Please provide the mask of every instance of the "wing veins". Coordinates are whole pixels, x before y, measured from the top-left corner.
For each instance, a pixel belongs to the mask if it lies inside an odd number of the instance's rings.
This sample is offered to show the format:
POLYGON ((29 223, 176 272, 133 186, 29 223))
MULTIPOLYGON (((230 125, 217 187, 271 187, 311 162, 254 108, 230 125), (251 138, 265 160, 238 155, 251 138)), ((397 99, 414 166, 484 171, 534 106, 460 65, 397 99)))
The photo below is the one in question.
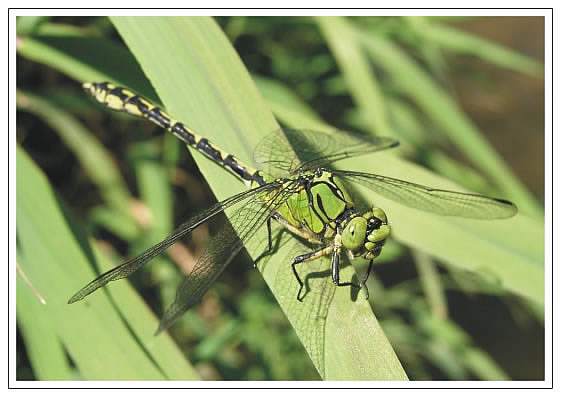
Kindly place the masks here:
POLYGON ((128 277, 153 258, 161 253, 178 240, 206 221, 219 214, 231 206, 255 194, 271 189, 270 183, 242 192, 214 205, 200 214, 193 217, 175 229, 175 231, 165 239, 157 244, 146 250, 134 258, 104 273, 89 283, 70 298, 68 302, 70 304, 81 300, 98 289, 113 281, 128 277))
POLYGON ((379 137, 361 136, 338 130, 331 134, 306 129, 300 130, 284 128, 271 133, 260 141, 255 150, 254 157, 257 163, 266 164, 275 169, 290 173, 295 173, 300 170, 305 170, 320 167, 345 158, 358 156, 398 146, 399 142, 393 138, 385 137, 379 137))
POLYGON ((516 214, 517 210, 516 206, 509 201, 470 193, 465 193, 433 188, 418 184, 389 177, 373 174, 351 171, 335 171, 333 173, 363 185, 383 196, 406 206, 442 215, 479 219, 501 219, 510 217, 516 214))
POLYGON ((260 208, 253 210, 257 203, 251 206, 238 209, 229 217, 229 221, 218 234, 211 238, 204 253, 199 258, 193 270, 187 275, 177 291, 174 301, 165 312, 156 333, 160 333, 167 328, 195 304, 225 269, 231 261, 240 251, 244 245, 257 231, 265 221, 286 199, 292 192, 290 188, 293 184, 282 189, 266 202, 262 202, 260 208), (243 216, 248 212, 252 212, 251 219, 243 216), (217 252, 211 252, 215 245, 219 247, 217 252))

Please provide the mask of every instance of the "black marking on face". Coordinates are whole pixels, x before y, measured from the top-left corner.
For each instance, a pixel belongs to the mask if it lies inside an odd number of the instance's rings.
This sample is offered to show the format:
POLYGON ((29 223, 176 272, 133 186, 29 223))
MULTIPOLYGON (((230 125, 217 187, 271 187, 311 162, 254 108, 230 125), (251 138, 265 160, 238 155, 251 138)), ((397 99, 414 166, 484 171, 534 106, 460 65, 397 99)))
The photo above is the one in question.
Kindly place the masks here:
POLYGON ((367 234, 369 234, 373 231, 379 229, 382 224, 382 221, 379 219, 375 217, 373 217, 369 219, 367 225, 367 234))

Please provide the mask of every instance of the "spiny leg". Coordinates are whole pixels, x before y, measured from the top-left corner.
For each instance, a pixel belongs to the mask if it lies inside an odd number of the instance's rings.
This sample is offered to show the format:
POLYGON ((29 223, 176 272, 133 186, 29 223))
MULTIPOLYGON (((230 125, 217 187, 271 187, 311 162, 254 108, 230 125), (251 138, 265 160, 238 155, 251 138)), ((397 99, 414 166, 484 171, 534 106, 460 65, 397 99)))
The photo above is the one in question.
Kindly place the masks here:
POLYGON ((327 247, 323 247, 319 249, 306 254, 300 255, 295 257, 292 262, 291 266, 294 274, 299 284, 299 290, 297 296, 298 301, 302 302, 304 298, 300 296, 304 285, 296 269, 296 265, 300 263, 313 260, 319 258, 328 254, 334 249, 331 245, 327 247))

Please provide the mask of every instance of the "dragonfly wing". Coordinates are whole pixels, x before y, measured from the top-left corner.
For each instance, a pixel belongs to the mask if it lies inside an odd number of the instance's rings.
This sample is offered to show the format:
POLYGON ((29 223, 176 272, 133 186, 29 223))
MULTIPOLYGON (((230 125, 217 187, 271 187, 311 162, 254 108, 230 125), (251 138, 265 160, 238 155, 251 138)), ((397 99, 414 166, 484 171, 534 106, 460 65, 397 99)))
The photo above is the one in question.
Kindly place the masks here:
POLYGON ((193 230, 200 225, 234 205, 258 194, 271 189, 271 185, 266 185, 242 192, 214 205, 208 209, 190 219, 181 225, 169 236, 163 241, 148 249, 136 257, 104 273, 88 284, 69 299, 68 303, 70 304, 81 300, 98 289, 104 286, 109 282, 128 277, 138 269, 172 245, 178 240, 193 230))
POLYGON ((398 141, 387 137, 378 137, 360 136, 339 130, 330 134, 311 130, 282 128, 266 136, 257 146, 254 153, 255 161, 286 172, 293 172, 298 169, 304 170, 317 168, 345 158, 353 157, 398 146, 398 141))
POLYGON ((512 203, 506 200, 466 193, 437 189, 380 175, 350 171, 333 171, 334 174, 363 185, 384 197, 413 208, 441 215, 454 216, 477 219, 502 219, 514 216, 517 212, 517 207, 512 203))
POLYGON ((269 194, 267 201, 258 199, 252 202, 245 203, 243 207, 235 210, 228 216, 229 220, 219 233, 211 238, 205 251, 199 259, 191 273, 187 275, 177 291, 175 300, 165 312, 156 334, 168 328, 184 313, 197 303, 202 296, 244 246, 247 241, 254 235, 271 215, 292 193, 289 187, 269 194))

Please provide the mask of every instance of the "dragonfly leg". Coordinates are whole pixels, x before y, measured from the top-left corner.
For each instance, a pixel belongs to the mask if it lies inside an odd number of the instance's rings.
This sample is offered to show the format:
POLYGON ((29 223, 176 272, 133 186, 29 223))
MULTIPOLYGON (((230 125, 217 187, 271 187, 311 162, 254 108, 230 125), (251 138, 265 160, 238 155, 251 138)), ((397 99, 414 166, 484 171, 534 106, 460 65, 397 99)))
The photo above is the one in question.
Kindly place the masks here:
POLYGON ((273 246, 272 237, 271 220, 273 219, 279 223, 283 227, 294 234, 301 237, 309 242, 313 244, 321 244, 322 242, 312 233, 308 232, 304 229, 297 228, 292 225, 278 213, 274 213, 267 221, 268 241, 268 248, 261 254, 258 257, 254 262, 254 267, 265 257, 273 253, 275 249, 273 246))
POLYGON ((256 267, 259 261, 273 252, 272 233, 271 222, 271 218, 268 218, 266 223, 267 227, 268 239, 268 248, 256 258, 253 264, 254 267, 256 267))
POLYGON ((335 236, 334 240, 332 260, 332 277, 333 281, 336 286, 351 286, 360 289, 362 288, 363 284, 358 285, 352 282, 340 282, 340 257, 342 245, 341 236, 339 233, 335 236))
POLYGON ((306 254, 300 255, 295 257, 292 262, 292 269, 295 276, 299 284, 299 290, 297 295, 297 299, 301 302, 303 301, 303 297, 301 297, 302 289, 303 291, 304 284, 300 277, 296 268, 296 265, 300 263, 313 260, 319 258, 328 254, 333 250, 333 246, 329 246, 327 247, 323 247, 319 249, 306 254))
POLYGON ((304 239, 312 244, 322 244, 322 240, 318 238, 315 234, 310 232, 305 228, 298 228, 292 225, 284 218, 277 214, 272 217, 277 221, 286 229, 292 233, 304 239))
POLYGON ((369 293, 367 285, 366 287, 366 282, 371 272, 372 267, 373 263, 373 259, 371 260, 370 260, 368 268, 361 282, 361 286, 365 289, 366 298, 368 301, 369 297, 369 293))

